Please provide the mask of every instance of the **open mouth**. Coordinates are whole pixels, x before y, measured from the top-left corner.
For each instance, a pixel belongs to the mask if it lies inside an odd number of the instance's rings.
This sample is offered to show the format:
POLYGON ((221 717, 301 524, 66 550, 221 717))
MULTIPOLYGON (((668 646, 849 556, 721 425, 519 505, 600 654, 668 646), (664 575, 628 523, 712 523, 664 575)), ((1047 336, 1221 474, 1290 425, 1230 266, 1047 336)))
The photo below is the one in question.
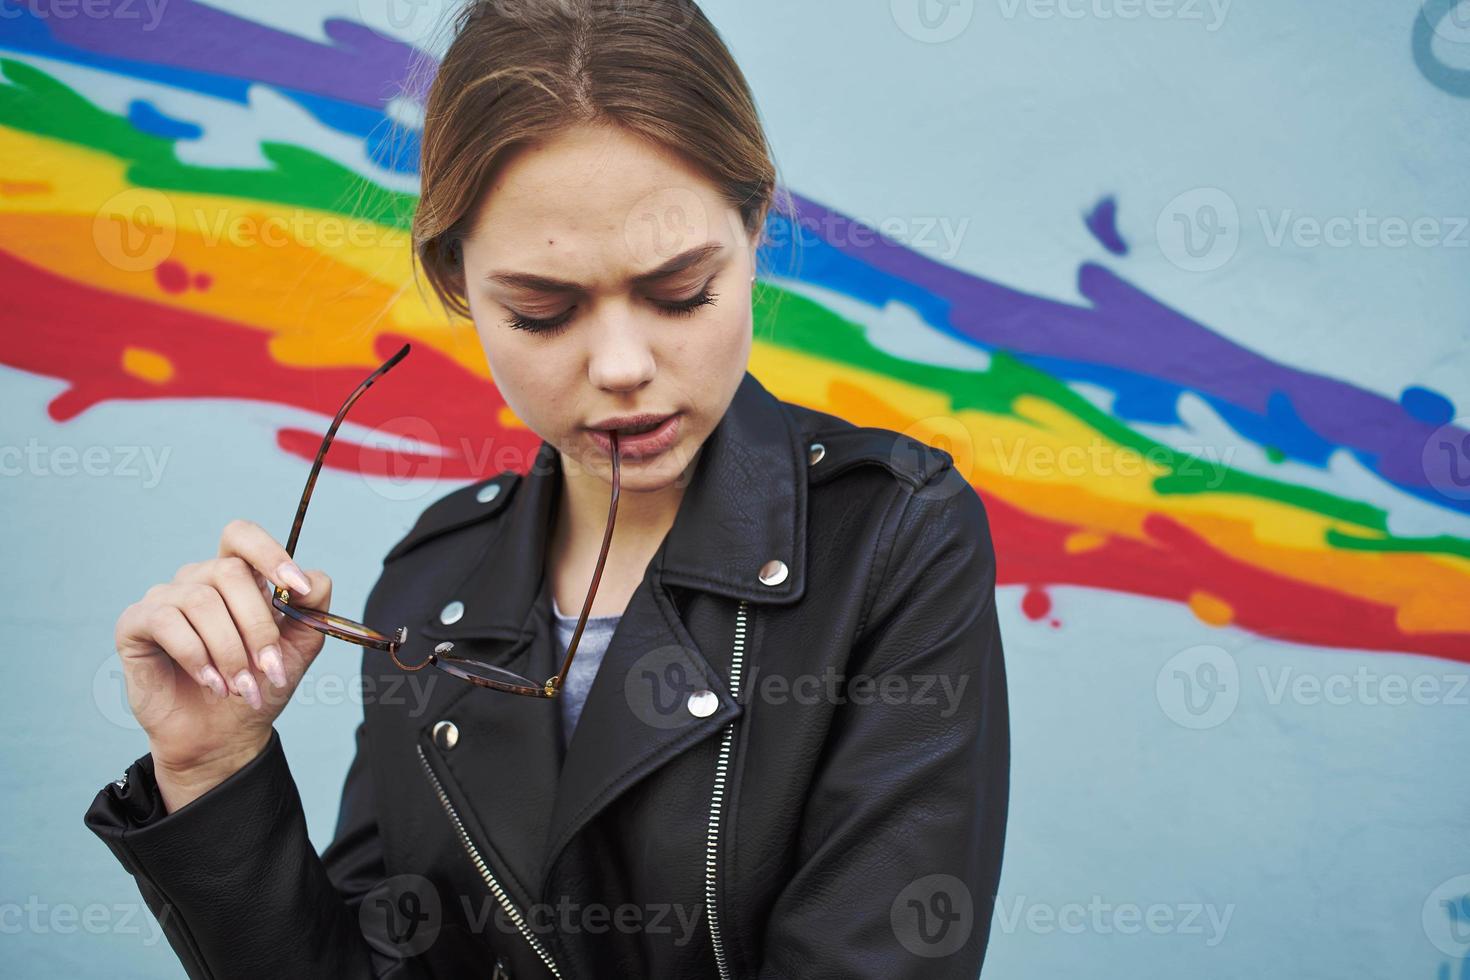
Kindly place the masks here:
POLYGON ((652 457, 660 454, 677 443, 680 426, 680 416, 677 412, 669 415, 645 420, 636 424, 612 428, 591 428, 588 433, 603 452, 611 452, 611 433, 617 431, 619 440, 619 455, 626 458, 652 457))

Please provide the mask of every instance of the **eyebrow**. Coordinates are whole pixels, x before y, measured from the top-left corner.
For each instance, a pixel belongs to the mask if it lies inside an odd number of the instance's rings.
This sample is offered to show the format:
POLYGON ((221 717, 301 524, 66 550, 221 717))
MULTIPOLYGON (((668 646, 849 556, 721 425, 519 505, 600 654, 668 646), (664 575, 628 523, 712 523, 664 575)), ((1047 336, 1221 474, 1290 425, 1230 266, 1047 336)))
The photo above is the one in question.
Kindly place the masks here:
MULTIPOLYGON (((631 277, 629 283, 635 286, 644 285, 685 270, 724 250, 725 246, 718 242, 708 242, 684 251, 664 262, 653 270, 631 277)), ((586 288, 579 284, 530 273, 506 272, 492 272, 485 275, 485 281, 545 292, 584 292, 586 288)))

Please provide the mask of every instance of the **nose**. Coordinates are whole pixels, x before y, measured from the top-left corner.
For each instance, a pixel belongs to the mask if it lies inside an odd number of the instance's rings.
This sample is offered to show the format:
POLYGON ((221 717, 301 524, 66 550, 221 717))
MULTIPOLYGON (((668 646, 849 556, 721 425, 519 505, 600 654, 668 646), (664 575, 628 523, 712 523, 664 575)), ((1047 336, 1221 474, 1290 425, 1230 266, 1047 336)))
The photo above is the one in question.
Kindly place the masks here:
POLYGON ((601 389, 611 391, 634 391, 651 381, 656 371, 656 362, 650 337, 631 312, 623 308, 609 311, 584 335, 589 338, 588 375, 591 383, 601 389))

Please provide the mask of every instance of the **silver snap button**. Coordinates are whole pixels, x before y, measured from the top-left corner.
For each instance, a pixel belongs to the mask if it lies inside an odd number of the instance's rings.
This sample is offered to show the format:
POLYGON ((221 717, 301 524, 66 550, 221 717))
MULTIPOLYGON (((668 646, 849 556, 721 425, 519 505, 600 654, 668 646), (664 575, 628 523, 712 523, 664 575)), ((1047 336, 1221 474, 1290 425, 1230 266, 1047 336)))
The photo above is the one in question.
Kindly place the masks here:
POLYGON ((481 503, 489 503, 496 499, 501 491, 501 485, 493 482, 481 488, 476 495, 476 500, 481 503))
POLYGON ((786 580, 788 573, 788 569, 785 563, 776 559, 772 559, 764 564, 761 568, 758 576, 760 581, 767 586, 777 586, 786 580))
POLYGON ((814 465, 824 458, 825 454, 825 448, 822 443, 818 442, 812 444, 809 449, 809 465, 814 465))
POLYGON ((450 750, 457 745, 459 734, 457 726, 451 721, 441 720, 434 725, 433 736, 436 743, 441 749, 450 750))
POLYGON ((718 698, 712 691, 705 689, 693 693, 688 697, 687 708, 694 717, 702 718, 710 716, 717 710, 719 703, 718 698))
POLYGON ((455 600, 446 605, 441 612, 440 617, 441 622, 446 625, 452 624, 458 621, 462 618, 465 608, 461 601, 455 600))

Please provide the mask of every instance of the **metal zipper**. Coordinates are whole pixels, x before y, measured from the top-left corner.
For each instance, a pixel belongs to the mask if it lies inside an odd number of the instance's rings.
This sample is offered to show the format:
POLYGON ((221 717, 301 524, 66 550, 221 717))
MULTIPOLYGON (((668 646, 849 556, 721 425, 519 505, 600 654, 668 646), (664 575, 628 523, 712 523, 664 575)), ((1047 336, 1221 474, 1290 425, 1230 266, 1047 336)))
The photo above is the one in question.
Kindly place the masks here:
MULTIPOLYGON (((726 727, 721 739, 711 800, 707 836, 705 888, 706 914, 720 980, 729 980, 730 974, 719 924, 716 902, 716 870, 724 791, 733 741, 736 720, 732 719, 726 727)), ((734 643, 730 671, 730 692, 732 698, 738 700, 744 651, 748 600, 741 599, 737 608, 734 643)))
POLYGON ((551 973, 560 980, 562 975, 545 947, 530 930, 523 917, 489 869, 485 861, 467 832, 460 817, 427 759, 422 746, 418 744, 417 749, 421 763, 456 831, 464 848, 493 895, 540 959, 551 973))

